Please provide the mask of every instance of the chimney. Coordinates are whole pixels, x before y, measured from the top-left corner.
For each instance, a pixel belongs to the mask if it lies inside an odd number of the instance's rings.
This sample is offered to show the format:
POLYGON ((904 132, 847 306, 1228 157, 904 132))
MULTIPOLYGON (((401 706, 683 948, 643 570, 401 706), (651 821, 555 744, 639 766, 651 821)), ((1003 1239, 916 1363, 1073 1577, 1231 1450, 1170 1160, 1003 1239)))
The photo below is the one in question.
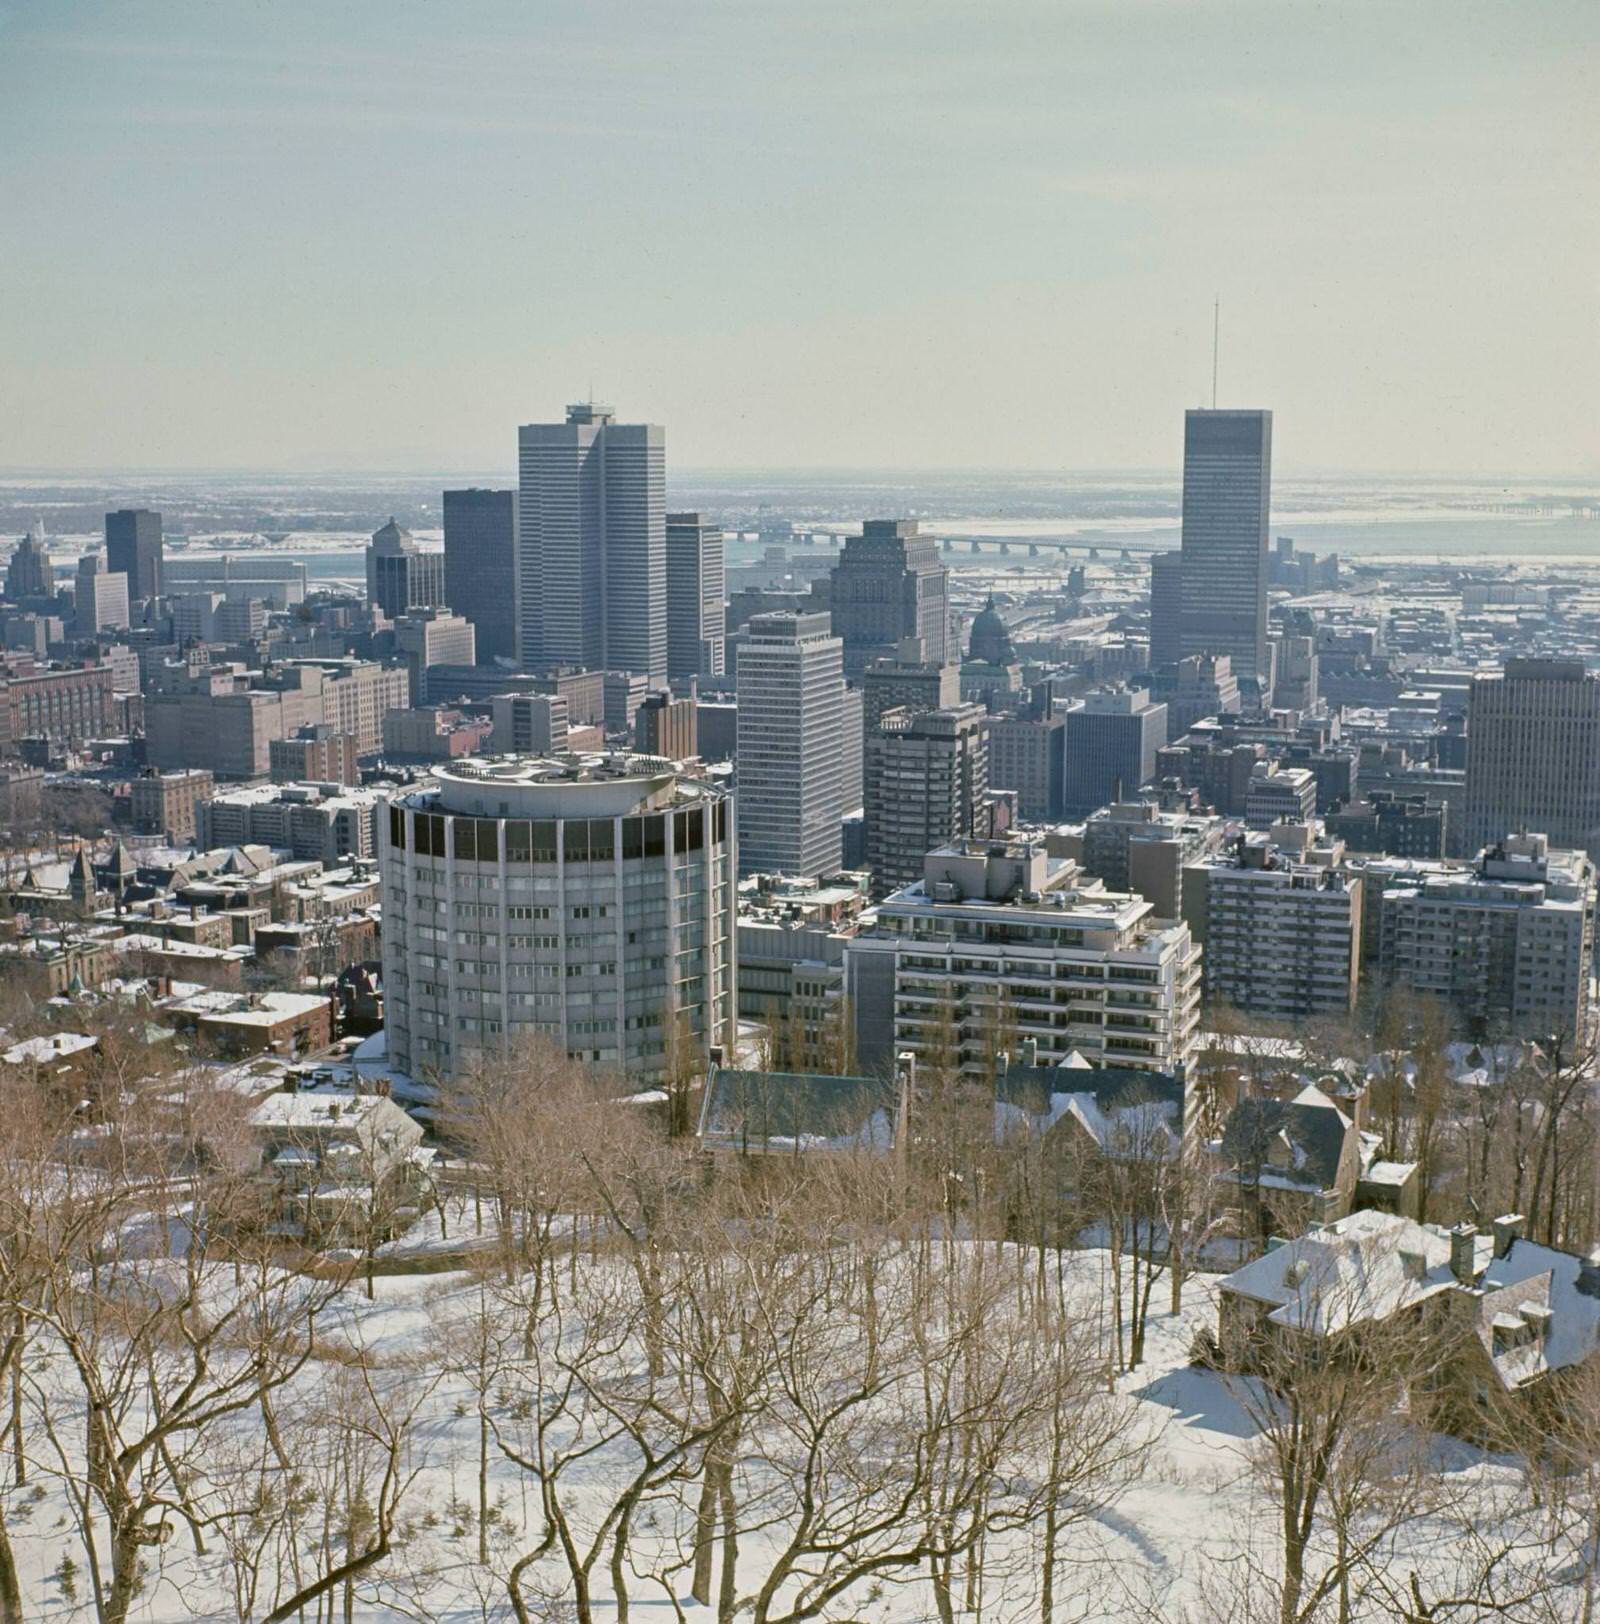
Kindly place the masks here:
POLYGON ((1037 1038, 1031 1036, 1023 1040, 1022 1049, 1022 1056, 1024 1064, 1031 1068, 1037 1067, 1039 1046, 1037 1038))
POLYGON ((909 1144, 910 1118, 915 1080, 915 1055, 909 1051, 899 1051, 896 1056, 897 1101, 896 1106, 896 1148, 903 1157, 909 1144))
POLYGON ((1469 1287, 1475 1284, 1475 1255, 1476 1229, 1469 1223, 1460 1223, 1450 1230, 1450 1265, 1452 1274, 1459 1283, 1469 1287))
POLYGON ((1523 1214, 1510 1214, 1494 1218, 1492 1225, 1495 1259, 1504 1258, 1510 1251, 1513 1243, 1522 1237, 1525 1220, 1523 1214))

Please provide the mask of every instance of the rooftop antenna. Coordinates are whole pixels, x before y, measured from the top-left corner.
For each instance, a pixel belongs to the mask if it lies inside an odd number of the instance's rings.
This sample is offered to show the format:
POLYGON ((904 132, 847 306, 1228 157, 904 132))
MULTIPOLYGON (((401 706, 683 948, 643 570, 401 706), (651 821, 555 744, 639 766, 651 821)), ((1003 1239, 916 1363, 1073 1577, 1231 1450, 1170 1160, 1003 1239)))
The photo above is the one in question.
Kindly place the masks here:
POLYGON ((1220 295, 1214 300, 1214 333, 1213 352, 1212 409, 1217 410, 1217 386, 1220 322, 1220 295))

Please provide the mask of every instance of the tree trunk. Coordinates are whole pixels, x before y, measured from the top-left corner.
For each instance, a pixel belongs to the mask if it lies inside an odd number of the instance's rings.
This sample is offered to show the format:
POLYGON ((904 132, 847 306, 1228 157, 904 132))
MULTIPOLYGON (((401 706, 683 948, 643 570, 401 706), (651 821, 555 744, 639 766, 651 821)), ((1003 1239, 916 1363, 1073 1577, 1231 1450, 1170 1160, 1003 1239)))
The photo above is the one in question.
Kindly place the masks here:
POLYGON ((0 1525, 0 1624, 25 1624, 20 1584, 13 1550, 9 1536, 3 1525, 0 1525))
POLYGON ((695 1546, 691 1595, 699 1605, 709 1606, 713 1561, 713 1547, 715 1538, 717 1489, 715 1468, 708 1462, 704 1469, 696 1516, 695 1546))
POLYGON ((719 1624, 733 1624, 737 1607, 737 1578, 738 1532, 732 1468, 731 1464, 723 1464, 718 1471, 718 1497, 723 1524, 722 1551, 722 1569, 720 1579, 718 1607, 719 1624))

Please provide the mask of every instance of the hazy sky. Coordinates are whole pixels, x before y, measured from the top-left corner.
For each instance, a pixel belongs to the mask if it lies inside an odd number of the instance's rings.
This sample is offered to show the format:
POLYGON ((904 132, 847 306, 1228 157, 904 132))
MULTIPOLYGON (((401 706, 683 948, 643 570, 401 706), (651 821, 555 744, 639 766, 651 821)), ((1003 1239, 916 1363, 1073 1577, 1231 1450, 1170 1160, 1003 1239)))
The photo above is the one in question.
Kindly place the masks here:
POLYGON ((1274 407, 1278 467, 1596 474, 1600 465, 1600 4, 1587 0, 1208 3, 1204 0, 723 0, 367 0, 0 0, 0 465, 510 468, 518 421, 548 420, 591 389, 629 418, 665 422, 673 466, 1177 467, 1183 409, 1210 396, 1212 296, 1222 295, 1221 404, 1274 407))

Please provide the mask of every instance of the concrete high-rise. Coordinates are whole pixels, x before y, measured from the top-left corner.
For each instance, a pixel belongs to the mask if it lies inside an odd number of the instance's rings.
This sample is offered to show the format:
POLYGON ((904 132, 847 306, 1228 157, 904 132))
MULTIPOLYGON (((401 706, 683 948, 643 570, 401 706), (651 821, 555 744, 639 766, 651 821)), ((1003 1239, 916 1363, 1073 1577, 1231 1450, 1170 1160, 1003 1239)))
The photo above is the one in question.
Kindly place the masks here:
POLYGON ((739 656, 736 768, 740 861, 743 872, 780 872, 797 877, 820 877, 840 867, 844 689, 842 640, 832 634, 827 614, 774 613, 751 618, 739 656))
POLYGON ((517 519, 518 497, 517 491, 470 488, 443 492, 445 598, 451 608, 471 622, 475 630, 477 659, 487 665, 499 658, 514 660, 520 655, 517 634, 517 519))
POLYGON ((586 402, 569 406, 565 423, 524 425, 519 431, 518 543, 523 664, 631 671, 664 685, 668 679, 668 645, 664 430, 658 425, 618 425, 611 407, 586 402))
POLYGON ((867 520, 861 536, 847 538, 831 577, 830 609, 834 633, 843 641, 846 676, 856 680, 871 661, 892 656, 904 638, 921 638, 923 661, 940 667, 954 658, 947 573, 934 538, 920 535, 916 520, 867 520))
POLYGON ((698 512, 679 512, 666 515, 666 586, 669 679, 684 687, 696 676, 720 676, 724 673, 726 593, 723 531, 698 512))
POLYGON ((1146 691, 1118 685, 1093 690, 1065 714, 1063 808, 1068 816, 1082 816, 1116 800, 1129 798, 1154 775, 1157 751, 1167 743, 1165 704, 1152 704, 1146 691))
POLYGON ((163 590, 163 535, 161 513, 149 510, 119 510, 105 514, 104 525, 108 566, 110 571, 127 575, 130 602, 160 597, 163 590))
POLYGON ((733 980, 735 919, 734 829, 725 791, 665 768, 659 760, 620 755, 579 761, 467 759, 433 768, 425 785, 396 795, 381 821, 384 992, 390 1060, 413 1075, 459 1076, 477 1056, 510 1054, 521 1038, 544 1038, 577 1058, 641 1080, 660 1080, 672 1066, 674 1035, 682 1035, 702 1066, 712 1044, 731 1052, 737 1019, 733 980))
POLYGON ((126 629, 130 622, 130 601, 127 576, 122 571, 110 571, 103 556, 97 553, 84 553, 79 560, 74 596, 74 609, 77 634, 85 637, 106 630, 126 629))
POLYGON ((1191 410, 1186 414, 1182 517, 1180 655, 1227 654, 1236 677, 1270 685, 1271 668, 1267 632, 1267 590, 1272 418, 1269 410, 1191 410))
POLYGON ((957 839, 987 834, 988 719, 981 706, 973 704, 919 714, 894 709, 886 713, 865 743, 865 815, 867 856, 876 894, 883 895, 919 880, 927 854, 957 839))
POLYGON ((1522 829, 1543 832, 1554 847, 1584 850, 1600 858, 1600 678, 1587 672, 1581 660, 1510 659, 1502 676, 1477 678, 1472 684, 1469 697, 1465 837, 1466 850, 1472 853, 1522 829))

